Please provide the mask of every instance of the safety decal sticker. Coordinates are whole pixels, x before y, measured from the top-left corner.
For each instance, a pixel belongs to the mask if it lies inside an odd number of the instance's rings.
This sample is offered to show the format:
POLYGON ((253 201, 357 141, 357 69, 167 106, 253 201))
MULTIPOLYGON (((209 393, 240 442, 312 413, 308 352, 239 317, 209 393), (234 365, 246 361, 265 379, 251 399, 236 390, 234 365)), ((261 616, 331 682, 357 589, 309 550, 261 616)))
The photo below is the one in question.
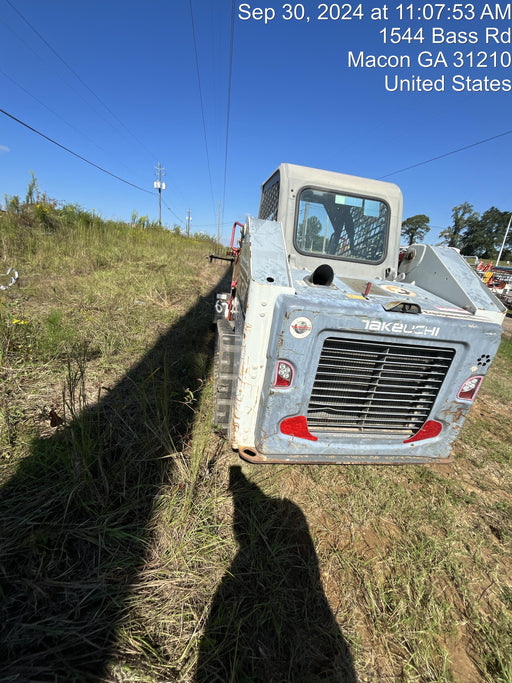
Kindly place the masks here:
POLYGON ((310 319, 306 317, 303 316, 295 318, 291 323, 290 326, 290 333, 296 338, 301 339, 305 338, 309 335, 312 330, 313 325, 310 319))
POLYGON ((401 286, 381 284, 379 282, 379 287, 388 291, 392 293, 404 296, 415 297, 416 293, 413 291, 401 286))

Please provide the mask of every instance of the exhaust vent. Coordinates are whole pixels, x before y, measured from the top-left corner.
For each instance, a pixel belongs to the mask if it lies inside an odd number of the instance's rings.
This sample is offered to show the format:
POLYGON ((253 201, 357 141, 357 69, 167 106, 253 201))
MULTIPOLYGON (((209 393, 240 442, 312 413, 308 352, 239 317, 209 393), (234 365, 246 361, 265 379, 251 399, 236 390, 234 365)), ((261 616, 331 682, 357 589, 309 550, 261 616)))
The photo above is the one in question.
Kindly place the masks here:
POLYGON ((386 343, 375 341, 356 341, 330 337, 324 341, 307 412, 307 422, 312 433, 325 432, 345 432, 412 435, 419 431, 428 418, 455 354, 454 349, 398 343, 386 343))
POLYGON ((313 285, 317 285, 330 287, 333 281, 334 277, 334 272, 332 268, 329 264, 323 264, 318 266, 312 274, 309 279, 313 285))

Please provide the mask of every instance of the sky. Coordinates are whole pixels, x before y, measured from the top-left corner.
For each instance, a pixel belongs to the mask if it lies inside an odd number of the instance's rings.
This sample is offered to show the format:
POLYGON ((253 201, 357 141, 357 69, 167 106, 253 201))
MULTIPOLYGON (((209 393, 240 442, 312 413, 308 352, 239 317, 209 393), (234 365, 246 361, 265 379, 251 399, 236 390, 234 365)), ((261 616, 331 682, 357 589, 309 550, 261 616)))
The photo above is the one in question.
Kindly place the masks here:
POLYGON ((428 214, 432 228, 425 241, 436 244, 440 230, 450 225, 452 208, 467 200, 480 213, 493 206, 503 211, 512 210, 510 161, 512 157, 512 48, 507 3, 359 3, 279 2, 249 3, 227 0, 72 0, 0 0, 0 108, 26 125, 0 112, 0 197, 25 194, 32 170, 42 191, 58 201, 76 203, 105 217, 130 221, 133 211, 158 221, 158 194, 153 187, 159 162, 165 171, 161 221, 167 226, 184 225, 190 209, 192 231, 217 235, 220 201, 221 237, 226 244, 233 222, 258 213, 261 185, 283 161, 397 183, 404 194, 404 217, 428 214), (25 127, 29 126, 113 175, 105 173, 25 127))

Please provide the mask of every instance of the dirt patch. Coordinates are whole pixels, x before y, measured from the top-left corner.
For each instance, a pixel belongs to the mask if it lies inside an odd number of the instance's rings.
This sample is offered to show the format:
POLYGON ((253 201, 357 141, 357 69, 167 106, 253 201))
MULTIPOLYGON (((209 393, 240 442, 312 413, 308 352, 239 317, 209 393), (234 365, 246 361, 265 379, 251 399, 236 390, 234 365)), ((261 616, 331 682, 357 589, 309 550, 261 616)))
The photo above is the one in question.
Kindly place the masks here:
POLYGON ((512 337, 512 314, 508 313, 503 322, 504 335, 508 337, 512 337))
POLYGON ((451 672, 455 681, 462 683, 477 683, 482 680, 481 675, 473 661, 474 653, 470 644, 471 640, 471 635, 464 624, 459 624, 456 628, 456 633, 451 636, 447 636, 441 643, 448 653, 451 664, 451 672))

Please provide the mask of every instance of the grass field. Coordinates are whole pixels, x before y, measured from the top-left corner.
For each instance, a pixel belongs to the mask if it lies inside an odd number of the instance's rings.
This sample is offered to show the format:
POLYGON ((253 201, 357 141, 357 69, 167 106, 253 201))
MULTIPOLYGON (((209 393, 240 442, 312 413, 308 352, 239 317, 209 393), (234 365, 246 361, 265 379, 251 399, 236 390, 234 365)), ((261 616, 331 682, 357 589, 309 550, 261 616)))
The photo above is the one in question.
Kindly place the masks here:
POLYGON ((5 681, 284 681, 462 681, 512 682, 512 340, 505 338, 455 449, 451 465, 390 467, 258 466, 242 463, 212 427, 212 366, 211 297, 225 273, 224 266, 207 262, 211 244, 152 228, 142 229, 107 221, 77 207, 62 207, 31 197, 0 215, 0 274, 12 266, 19 270, 19 282, 0 294, 0 680, 5 681))

